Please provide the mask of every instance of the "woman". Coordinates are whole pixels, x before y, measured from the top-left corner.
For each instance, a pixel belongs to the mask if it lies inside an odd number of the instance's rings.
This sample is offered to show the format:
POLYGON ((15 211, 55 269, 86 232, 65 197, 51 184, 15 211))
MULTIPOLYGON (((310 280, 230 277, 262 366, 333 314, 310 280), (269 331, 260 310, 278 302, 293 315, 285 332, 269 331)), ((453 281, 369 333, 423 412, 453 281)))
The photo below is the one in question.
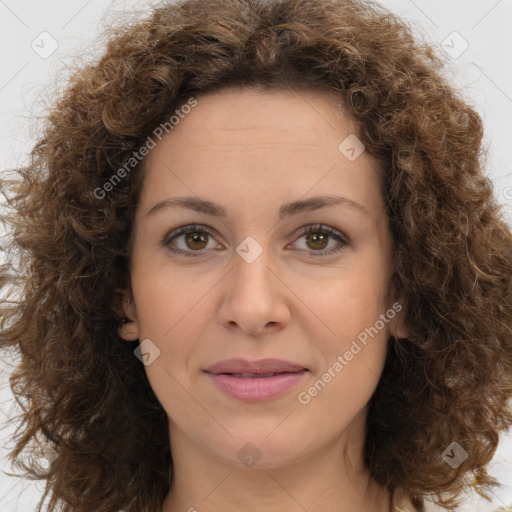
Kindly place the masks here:
POLYGON ((512 235, 501 219, 481 162, 482 122, 441 76, 441 63, 430 48, 420 46, 403 23, 377 5, 348 0, 295 1, 187 0, 157 8, 150 18, 117 31, 100 61, 76 73, 48 119, 47 129, 11 194, 13 247, 20 251, 22 301, 5 315, 2 346, 17 348, 23 357, 11 380, 14 393, 25 401, 22 432, 11 458, 34 449, 35 462, 19 466, 47 480, 48 510, 87 511, 299 510, 374 511, 424 510, 424 498, 431 495, 441 505, 452 509, 459 494, 473 482, 483 494, 495 483, 484 471, 496 448, 499 432, 512 425, 508 400, 512 393, 512 235), (51 452, 45 468, 37 461, 38 443, 51 452))

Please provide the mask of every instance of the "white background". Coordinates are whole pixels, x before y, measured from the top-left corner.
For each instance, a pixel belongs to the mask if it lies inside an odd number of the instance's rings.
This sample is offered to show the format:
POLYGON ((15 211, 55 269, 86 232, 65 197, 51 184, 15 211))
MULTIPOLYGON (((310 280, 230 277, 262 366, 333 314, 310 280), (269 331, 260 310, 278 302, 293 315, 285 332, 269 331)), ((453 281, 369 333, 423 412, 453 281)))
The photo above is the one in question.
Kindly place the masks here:
MULTIPOLYGON (((121 19, 133 19, 135 10, 143 16, 156 1, 86 0, 0 0, 0 171, 27 163, 27 155, 37 136, 38 118, 52 98, 49 93, 65 83, 68 70, 79 58, 84 61, 97 55, 103 46, 97 38, 109 21, 121 19), (48 55, 55 45, 55 51, 48 55)), ((505 218, 512 219, 512 154, 510 150, 512 131, 512 0, 384 0, 383 4, 412 23, 418 35, 433 44, 448 60, 447 76, 461 88, 483 118, 486 130, 486 144, 489 150, 488 172, 495 184, 495 194, 503 205, 505 218)), ((493 473, 505 486, 495 491, 492 504, 471 496, 459 509, 465 512, 487 512, 512 503, 512 434, 501 443, 492 468, 493 473)), ((33 512, 40 493, 41 485, 0 474, 0 512, 33 512)), ((5 375, 0 375, 0 424, 13 414, 13 403, 7 383, 8 365, 1 363, 5 375)), ((0 433, 0 469, 10 471, 5 460, 5 445, 13 427, 6 427, 0 433)))

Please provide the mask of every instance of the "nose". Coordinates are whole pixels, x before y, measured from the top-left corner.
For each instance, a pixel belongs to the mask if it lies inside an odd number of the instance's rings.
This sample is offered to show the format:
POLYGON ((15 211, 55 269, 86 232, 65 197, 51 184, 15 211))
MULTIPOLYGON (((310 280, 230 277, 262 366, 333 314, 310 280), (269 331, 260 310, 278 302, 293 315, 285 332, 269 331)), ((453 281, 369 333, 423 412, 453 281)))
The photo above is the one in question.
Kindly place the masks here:
POLYGON ((249 263, 237 254, 234 257, 234 267, 227 275, 223 285, 223 297, 219 312, 219 321, 230 329, 239 328, 246 334, 255 335, 269 334, 283 328, 289 323, 291 316, 289 306, 290 291, 274 270, 270 269, 272 265, 268 251, 264 251, 254 262, 249 263))

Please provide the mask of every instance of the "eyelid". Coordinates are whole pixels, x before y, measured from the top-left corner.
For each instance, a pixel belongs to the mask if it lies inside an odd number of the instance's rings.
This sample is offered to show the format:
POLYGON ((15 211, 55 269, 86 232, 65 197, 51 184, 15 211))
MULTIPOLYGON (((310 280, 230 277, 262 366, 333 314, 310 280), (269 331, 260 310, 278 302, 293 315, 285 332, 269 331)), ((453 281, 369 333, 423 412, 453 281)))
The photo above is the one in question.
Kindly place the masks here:
MULTIPOLYGON (((306 251, 314 257, 325 256, 331 256, 339 253, 347 246, 351 244, 350 238, 340 231, 323 224, 308 224, 297 229, 293 234, 294 238, 292 244, 305 235, 312 233, 323 233, 336 240, 342 245, 341 247, 319 250, 318 251, 301 249, 302 252, 306 251)), ((216 240, 215 230, 205 225, 197 224, 189 224, 172 230, 163 237, 161 244, 172 252, 179 255, 195 257, 204 255, 207 249, 196 251, 191 250, 187 251, 170 247, 171 241, 176 238, 185 234, 196 232, 203 232, 218 242, 220 246, 222 244, 216 240)))
POLYGON ((206 225, 198 224, 187 224, 171 230, 165 234, 162 240, 162 243, 167 243, 174 238, 183 234, 186 234, 190 232, 203 231, 207 233, 213 237, 214 235, 214 230, 206 225))
POLYGON ((346 243, 350 243, 350 238, 342 232, 335 228, 333 228, 324 224, 317 223, 315 224, 310 224, 300 227, 294 232, 300 236, 313 232, 324 232, 334 237, 337 237, 341 239, 346 243))
POLYGON ((333 256, 338 254, 351 244, 350 238, 340 231, 323 224, 310 224, 297 229, 298 233, 293 243, 303 236, 312 233, 322 233, 326 234, 331 238, 336 239, 341 244, 341 248, 339 245, 332 248, 315 251, 312 250, 306 251, 314 257, 329 256, 333 256))
POLYGON ((176 254, 187 256, 195 257, 204 255, 205 250, 195 251, 184 251, 180 249, 174 249, 170 247, 171 241, 180 236, 193 232, 204 232, 212 238, 216 240, 216 235, 213 229, 205 225, 197 224, 189 224, 176 228, 165 234, 161 242, 162 246, 166 247, 172 252, 176 254))

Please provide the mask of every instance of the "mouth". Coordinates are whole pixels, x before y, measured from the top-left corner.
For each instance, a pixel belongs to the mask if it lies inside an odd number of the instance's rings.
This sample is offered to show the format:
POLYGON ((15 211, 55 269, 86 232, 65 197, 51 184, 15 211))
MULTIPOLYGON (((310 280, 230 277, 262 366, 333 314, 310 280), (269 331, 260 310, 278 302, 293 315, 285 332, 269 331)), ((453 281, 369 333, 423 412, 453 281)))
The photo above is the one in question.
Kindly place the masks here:
POLYGON ((217 363, 207 369, 206 373, 221 392, 229 397, 248 402, 264 401, 279 397, 298 386, 309 370, 305 367, 282 360, 270 359, 251 362, 244 360, 236 359, 217 363))
MULTIPOLYGON (((217 375, 229 375, 233 377, 242 378, 263 378, 272 377, 278 375, 297 373, 299 372, 272 372, 270 373, 261 374, 255 373, 222 373, 217 375)), ((304 371, 306 370, 302 370, 300 371, 304 371)))
POLYGON ((250 361, 243 359, 232 359, 218 362, 205 369, 207 372, 213 374, 229 374, 242 377, 267 376, 272 376, 279 373, 293 373, 309 369, 302 365, 279 359, 265 359, 254 361, 250 361))

